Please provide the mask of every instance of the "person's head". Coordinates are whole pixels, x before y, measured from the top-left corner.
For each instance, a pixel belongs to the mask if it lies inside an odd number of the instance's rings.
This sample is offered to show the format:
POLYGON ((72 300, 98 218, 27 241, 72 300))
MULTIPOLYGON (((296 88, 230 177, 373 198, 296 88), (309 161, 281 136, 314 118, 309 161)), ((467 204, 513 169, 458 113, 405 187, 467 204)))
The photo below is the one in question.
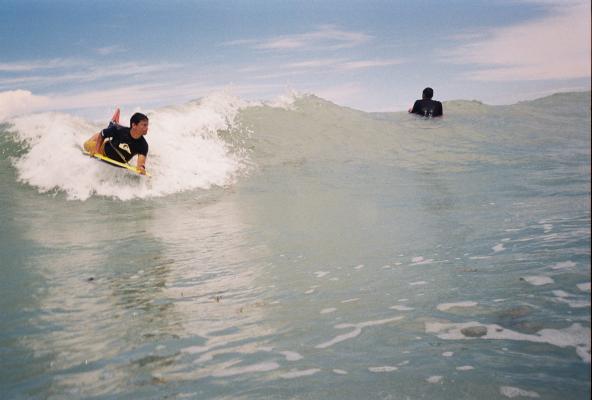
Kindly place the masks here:
POLYGON ((139 134, 142 135, 146 135, 148 131, 148 123, 149 121, 147 116, 141 113, 134 113, 130 119, 130 128, 133 135, 135 136, 139 134))
POLYGON ((433 95, 433 89, 429 87, 428 87, 424 89, 422 95, 423 99, 432 99, 433 95))

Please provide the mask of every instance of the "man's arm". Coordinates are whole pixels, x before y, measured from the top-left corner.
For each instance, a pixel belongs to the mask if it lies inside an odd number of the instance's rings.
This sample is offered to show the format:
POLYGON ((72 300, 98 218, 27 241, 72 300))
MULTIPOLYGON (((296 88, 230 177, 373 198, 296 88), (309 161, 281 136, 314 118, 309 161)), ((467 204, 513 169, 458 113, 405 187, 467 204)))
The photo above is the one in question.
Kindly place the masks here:
POLYGON ((137 167, 140 171, 140 173, 144 174, 146 173, 145 166, 147 156, 140 154, 139 154, 137 158, 137 167))
POLYGON ((438 102, 437 112, 437 116, 443 116, 443 107, 441 102, 438 102))

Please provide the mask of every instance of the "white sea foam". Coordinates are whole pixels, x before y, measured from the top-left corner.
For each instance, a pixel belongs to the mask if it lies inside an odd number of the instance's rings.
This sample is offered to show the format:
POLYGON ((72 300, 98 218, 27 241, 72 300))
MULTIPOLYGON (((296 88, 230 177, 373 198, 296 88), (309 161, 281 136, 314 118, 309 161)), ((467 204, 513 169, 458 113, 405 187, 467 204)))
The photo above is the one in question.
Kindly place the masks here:
POLYGON ((432 384, 436 384, 441 382, 443 378, 442 376, 434 375, 436 376, 431 376, 425 380, 427 381, 427 382, 432 384))
POLYGON ((581 308, 590 307, 590 300, 587 298, 583 298, 579 295, 568 293, 562 290, 554 290, 552 293, 557 297, 556 301, 559 302, 568 304, 572 308, 581 308))
MULTIPOLYGON (((244 156, 231 153, 226 142, 218 137, 217 131, 228 128, 241 108, 248 106, 246 102, 225 93, 215 93, 197 102, 191 102, 181 106, 165 108, 147 113, 150 119, 149 133, 146 137, 150 147, 146 165, 153 178, 148 179, 132 175, 123 169, 114 168, 85 156, 80 152, 83 142, 106 126, 110 116, 106 115, 104 124, 97 125, 70 115, 59 113, 47 113, 23 116, 9 120, 19 139, 27 143, 28 150, 13 162, 17 170, 19 180, 36 188, 41 192, 58 190, 66 193, 68 198, 84 200, 95 194, 124 200, 160 196, 195 189, 208 189, 214 186, 223 186, 233 183, 240 171, 246 166, 244 156)), ((127 125, 123 117, 122 124, 127 125)))
POLYGON ((442 356, 445 357, 452 357, 454 354, 454 352, 449 351, 447 352, 442 353, 442 356))
POLYGON ((560 262, 555 264, 551 266, 551 269, 557 270, 573 268, 574 267, 577 265, 575 262, 571 261, 566 261, 564 262, 560 262))
POLYGON ((362 332, 361 328, 356 328, 350 332, 346 334, 339 335, 334 338, 330 341, 324 342, 316 346, 316 348, 323 349, 331 346, 337 343, 350 339, 354 338, 360 335, 362 332))
POLYGON ((591 282, 584 282, 586 283, 581 283, 576 285, 579 290, 583 292, 590 293, 591 291, 591 282))
POLYGON ((280 108, 286 110, 294 110, 294 104, 298 99, 304 96, 298 92, 294 90, 290 90, 284 94, 280 95, 274 99, 270 101, 264 103, 264 105, 275 108, 280 108))
POLYGON ((572 299, 561 297, 559 297, 555 300, 559 302, 568 304, 570 308, 584 308, 592 306, 589 300, 573 299, 572 299))
POLYGON ((410 265, 421 265, 430 264, 434 262, 434 259, 425 259, 424 257, 420 256, 416 257, 413 257, 412 260, 412 264, 410 265))
POLYGON ((473 307, 477 305, 478 305, 478 303, 473 301, 462 301, 464 302, 448 303, 442 303, 437 305, 437 309, 441 311, 448 311, 453 308, 464 308, 473 307))
POLYGON ((342 375, 347 375, 348 373, 347 371, 339 369, 334 369, 332 370, 335 374, 342 375))
POLYGON ((590 350, 591 342, 590 335, 591 331, 589 327, 584 327, 577 323, 563 329, 543 329, 534 334, 526 334, 510 330, 496 324, 485 325, 474 321, 463 323, 429 322, 425 324, 426 333, 435 333, 439 338, 447 340, 464 340, 491 339, 506 340, 525 341, 539 343, 545 343, 562 348, 567 347, 574 347, 578 355, 585 363, 590 363, 590 350), (479 337, 467 336, 463 333, 463 329, 470 328, 477 326, 481 326, 486 329, 485 333, 479 337))
POLYGON ((553 279, 547 276, 526 276, 522 278, 522 279, 532 285, 537 286, 545 285, 554 283, 553 279))
POLYGON ((227 377, 245 374, 250 373, 262 372, 266 372, 274 370, 280 368, 279 364, 272 362, 266 362, 240 367, 231 367, 219 369, 214 371, 211 375, 214 377, 227 377))
POLYGON ((291 351, 281 351, 280 354, 284 355, 287 361, 297 361, 302 359, 303 357, 299 353, 291 351))
POLYGON ((287 379, 291 379, 313 375, 321 371, 320 369, 316 368, 310 368, 312 369, 300 370, 292 370, 289 372, 280 375, 281 378, 287 379))
POLYGON ((503 244, 501 243, 496 245, 491 249, 495 252, 495 253, 500 252, 505 250, 505 248, 503 244))
POLYGON ((318 278, 322 278, 330 273, 329 271, 317 271, 313 273, 315 274, 314 275, 318 278))
POLYGON ((388 372, 397 371, 398 369, 397 367, 393 366, 382 366, 378 367, 369 367, 368 370, 372 372, 378 372, 376 373, 383 372, 388 372))
POLYGON ((399 311, 410 311, 414 309, 414 308, 409 307, 401 305, 395 305, 388 308, 393 309, 399 311))
POLYGON ((507 386, 503 386, 501 387, 500 388, 500 393, 504 396, 509 398, 524 397, 535 398, 539 398, 540 396, 537 392, 524 390, 516 387, 507 386))
POLYGON ((338 309, 333 307, 332 307, 330 308, 326 308, 321 310, 320 313, 322 314, 326 314, 335 312, 338 309))
POLYGON ((359 298, 350 298, 352 299, 347 299, 340 302, 344 304, 348 303, 355 302, 356 302, 360 300, 359 298))
POLYGON ((335 326, 336 329, 341 329, 354 328, 351 332, 344 334, 339 335, 328 341, 320 344, 314 347, 321 349, 329 347, 346 340, 354 338, 358 336, 362 333, 362 329, 368 327, 386 324, 404 319, 401 316, 387 319, 379 320, 368 321, 360 323, 354 324, 347 323, 345 324, 340 324, 335 326))
POLYGON ((475 367, 468 365, 464 365, 466 366, 462 366, 456 367, 456 370, 461 371, 467 371, 475 369, 473 368, 475 367))
POLYGON ((562 290, 555 290, 551 292, 557 297, 561 297, 563 298, 567 297, 572 296, 571 294, 566 292, 562 290))
POLYGON ((414 282, 410 282, 409 285, 412 286, 416 286, 425 285, 428 283, 425 281, 418 281, 414 282))

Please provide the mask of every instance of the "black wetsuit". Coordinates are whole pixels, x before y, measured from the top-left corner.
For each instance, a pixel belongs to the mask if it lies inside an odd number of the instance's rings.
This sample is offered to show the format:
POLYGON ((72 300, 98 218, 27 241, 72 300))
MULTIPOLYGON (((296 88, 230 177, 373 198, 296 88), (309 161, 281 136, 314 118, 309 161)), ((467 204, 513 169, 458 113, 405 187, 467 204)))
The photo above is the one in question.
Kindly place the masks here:
POLYGON ((424 116, 425 117, 437 117, 443 115, 443 110, 441 102, 429 99, 422 99, 415 102, 411 112, 412 113, 424 116))
POLYGON ((114 160, 122 162, 128 162, 133 156, 138 154, 146 156, 148 152, 148 144, 143 136, 135 140, 131 135, 130 128, 119 125, 111 122, 108 127, 101 131, 101 134, 104 139, 110 138, 109 142, 105 144, 104 149, 106 156, 114 160), (124 157, 123 161, 120 155, 124 157))

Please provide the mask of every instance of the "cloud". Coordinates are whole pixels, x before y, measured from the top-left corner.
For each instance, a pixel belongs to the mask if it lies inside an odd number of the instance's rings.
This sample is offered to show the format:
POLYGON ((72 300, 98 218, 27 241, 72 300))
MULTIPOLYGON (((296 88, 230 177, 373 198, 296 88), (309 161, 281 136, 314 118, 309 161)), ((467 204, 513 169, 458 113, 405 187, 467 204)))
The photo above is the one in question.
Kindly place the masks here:
POLYGON ((392 59, 388 60, 369 60, 353 61, 342 63, 339 68, 348 70, 352 70, 363 69, 384 67, 402 64, 404 62, 401 60, 392 59))
POLYGON ((311 60, 297 61, 284 64, 282 69, 314 69, 319 68, 332 67, 338 64, 343 62, 343 59, 313 59, 311 60))
POLYGON ((30 91, 19 90, 0 92, 0 121, 9 117, 38 110, 48 105, 50 102, 49 98, 42 96, 33 95, 30 91))
POLYGON ((125 48, 119 45, 114 45, 112 46, 108 46, 95 49, 96 53, 103 56, 110 55, 112 54, 125 52, 126 50, 125 48))
POLYGON ((65 59, 55 58, 57 59, 43 60, 36 60, 5 63, 0 63, 0 73, 25 73, 39 70, 43 70, 78 67, 90 64, 89 63, 78 59, 65 59))
POLYGON ((259 76, 266 79, 271 78, 313 73, 321 73, 335 71, 362 70, 365 69, 386 67, 403 64, 405 60, 393 59, 351 60, 343 58, 322 58, 320 59, 312 59, 267 65, 248 66, 239 70, 244 74, 254 77, 259 76))
POLYGON ((248 45, 253 48, 261 50, 332 50, 355 47, 370 41, 373 37, 364 33, 345 31, 331 25, 324 25, 314 31, 300 34, 278 36, 263 40, 247 39, 237 40, 223 43, 223 45, 248 45))
POLYGON ((469 79, 483 81, 548 80, 583 78, 590 77, 590 55, 591 51, 590 36, 590 3, 579 1, 556 2, 546 1, 536 1, 547 6, 550 14, 540 19, 512 26, 494 29, 487 33, 484 38, 464 36, 468 41, 444 55, 443 60, 447 62, 483 66, 467 75, 469 79))
POLYGON ((89 63, 79 63, 79 68, 75 68, 73 72, 69 72, 70 64, 66 64, 62 67, 55 66, 56 71, 38 71, 37 75, 32 75, 38 62, 22 63, 22 69, 17 69, 17 65, 11 65, 14 71, 27 74, 14 77, 0 79, 0 87, 8 88, 18 86, 27 85, 30 87, 36 85, 52 85, 70 83, 78 83, 91 82, 120 77, 125 78, 144 76, 153 76, 158 73, 170 71, 182 67, 181 64, 166 63, 156 64, 144 64, 132 62, 121 63, 106 65, 92 65, 89 63))
POLYGON ((362 59, 354 60, 347 58, 313 58, 281 62, 272 60, 265 63, 259 63, 255 65, 249 64, 235 70, 240 73, 241 81, 249 80, 273 82, 277 82, 280 80, 285 83, 286 79, 290 84, 294 84, 296 80, 305 85, 309 81, 325 81, 326 77, 345 76, 343 73, 362 72, 373 69, 390 67, 403 64, 408 61, 404 59, 362 59), (303 77, 307 79, 300 79, 303 77))
POLYGON ((300 69, 321 69, 325 70, 329 69, 340 70, 352 70, 374 68, 384 67, 402 64, 405 61, 394 59, 389 59, 383 60, 379 59, 367 60, 358 60, 354 61, 345 59, 314 59, 309 60, 287 63, 280 67, 281 70, 300 69))

